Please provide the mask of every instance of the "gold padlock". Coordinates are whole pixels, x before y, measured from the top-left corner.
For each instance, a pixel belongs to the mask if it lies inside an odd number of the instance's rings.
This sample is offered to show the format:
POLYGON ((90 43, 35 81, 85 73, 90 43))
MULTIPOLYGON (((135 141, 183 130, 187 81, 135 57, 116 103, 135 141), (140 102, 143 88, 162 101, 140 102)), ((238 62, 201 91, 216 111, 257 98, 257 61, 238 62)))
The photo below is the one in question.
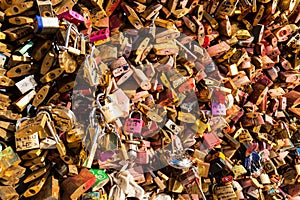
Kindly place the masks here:
POLYGON ((26 191, 24 193, 24 197, 30 197, 34 196, 40 192, 44 185, 50 173, 50 170, 48 170, 43 176, 41 179, 36 181, 31 184, 30 185, 26 191))
POLYGON ((59 181, 52 175, 53 176, 49 176, 46 181, 42 190, 36 195, 36 199, 59 199, 59 193, 60 195, 59 189, 60 189, 59 185, 59 181))
POLYGON ((0 186, 0 198, 4 200, 15 200, 19 199, 19 196, 15 189, 11 186, 0 186))

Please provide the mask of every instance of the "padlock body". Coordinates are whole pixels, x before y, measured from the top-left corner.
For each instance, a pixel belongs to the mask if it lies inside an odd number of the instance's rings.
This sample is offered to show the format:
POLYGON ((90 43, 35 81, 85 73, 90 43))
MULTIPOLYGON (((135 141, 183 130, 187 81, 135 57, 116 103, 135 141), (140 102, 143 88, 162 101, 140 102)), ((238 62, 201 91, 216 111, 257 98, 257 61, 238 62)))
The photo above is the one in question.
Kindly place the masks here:
POLYGON ((118 107, 116 103, 112 102, 112 103, 105 104, 105 105, 100 108, 100 109, 104 116, 105 120, 109 123, 113 121, 122 116, 123 116, 123 114, 119 107, 118 107))
POLYGON ((125 127, 125 131, 130 133, 139 134, 140 136, 142 129, 143 121, 142 119, 132 118, 128 118, 127 120, 126 118, 125 127))

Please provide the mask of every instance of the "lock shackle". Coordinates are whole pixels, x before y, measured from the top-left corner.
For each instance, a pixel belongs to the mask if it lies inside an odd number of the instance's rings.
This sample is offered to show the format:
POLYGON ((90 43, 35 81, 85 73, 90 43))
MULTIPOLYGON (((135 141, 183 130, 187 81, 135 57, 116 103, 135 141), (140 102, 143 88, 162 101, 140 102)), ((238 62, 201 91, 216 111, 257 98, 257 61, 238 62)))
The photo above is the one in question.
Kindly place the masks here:
POLYGON ((0 141, 0 145, 1 145, 5 148, 8 146, 4 141, 0 141))
MULTIPOLYGON (((121 143, 119 144, 122 144, 122 141, 120 136, 115 129, 117 128, 112 124, 108 124, 106 123, 104 127, 100 129, 102 129, 102 134, 98 135, 99 136, 92 138, 96 140, 94 141, 93 139, 93 142, 97 142, 98 139, 98 144, 102 143, 100 142, 105 135, 111 133, 112 133, 117 136, 117 140, 121 143), (108 130, 108 132, 105 131, 108 130)), ((101 125, 97 126, 96 130, 97 132, 97 128, 101 127, 99 126, 101 125)))
POLYGON ((100 102, 101 102, 101 97, 102 99, 102 100, 106 101, 104 100, 108 99, 110 103, 111 101, 112 103, 112 98, 109 96, 107 96, 103 93, 99 93, 96 98, 96 102, 99 108, 103 107, 102 106, 100 102))
MULTIPOLYGON (((180 153, 183 152, 183 148, 182 148, 176 147, 176 152, 174 152, 175 146, 175 138, 177 137, 176 134, 174 139, 174 134, 173 133, 171 134, 172 138, 171 136, 172 142, 171 140, 172 153, 178 153, 179 150, 180 153)), ((181 145, 181 147, 182 147, 182 143, 179 137, 178 137, 180 141, 181 145)), ((169 132, 170 132, 172 131, 166 130, 169 132)))
POLYGON ((31 119, 28 117, 24 117, 19 119, 18 119, 16 123, 16 131, 17 131, 20 125, 23 121, 31 119))
POLYGON ((48 118, 49 121, 53 120, 52 119, 50 113, 44 110, 40 111, 37 115, 41 114, 45 114, 48 118))
POLYGON ((77 120, 76 116, 72 110, 66 107, 62 106, 56 106, 52 109, 55 110, 53 109, 58 109, 62 111, 67 115, 68 115, 71 120, 72 118, 72 124, 73 122, 74 126, 77 120))
POLYGON ((200 111, 202 115, 202 116, 199 117, 201 121, 203 121, 205 123, 209 123, 210 119, 206 116, 203 110, 200 110, 200 111))
POLYGON ((103 107, 102 106, 100 102, 101 97, 103 99, 101 100, 105 99, 104 96, 105 98, 105 94, 103 93, 99 93, 96 98, 96 102, 99 108, 103 107))
POLYGON ((142 119, 142 114, 139 110, 135 110, 131 112, 129 116, 129 118, 132 118, 132 114, 134 113, 138 113, 140 117, 139 119, 142 119))
POLYGON ((87 68, 91 68, 96 69, 98 73, 99 71, 101 76, 102 75, 102 71, 98 69, 100 68, 98 66, 96 60, 94 57, 94 52, 95 46, 92 46, 91 53, 87 55, 86 56, 85 60, 85 64, 87 68), (90 65, 90 58, 92 62, 92 67, 90 65))
POLYGON ((97 123, 96 122, 96 107, 93 107, 93 108, 89 115, 89 123, 90 123, 92 127, 96 127, 97 123))
POLYGON ((80 35, 80 33, 79 33, 77 28, 76 25, 64 19, 64 23, 65 21, 68 25, 68 27, 66 33, 65 42, 64 46, 60 46, 61 49, 63 50, 67 50, 70 38, 71 32, 71 31, 75 32, 76 36, 77 34, 76 41, 77 39, 80 35))

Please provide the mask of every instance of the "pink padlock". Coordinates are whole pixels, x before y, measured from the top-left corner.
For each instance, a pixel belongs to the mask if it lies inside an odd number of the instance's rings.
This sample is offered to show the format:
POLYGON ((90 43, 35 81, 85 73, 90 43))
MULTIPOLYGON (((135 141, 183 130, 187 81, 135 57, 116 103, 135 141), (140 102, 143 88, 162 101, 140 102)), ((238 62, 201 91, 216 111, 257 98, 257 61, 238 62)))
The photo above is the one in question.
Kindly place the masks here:
POLYGON ((129 133, 133 133, 136 134, 141 135, 142 127, 143 126, 142 113, 138 111, 133 111, 132 113, 131 111, 129 118, 126 119, 125 126, 125 131, 129 133), (132 118, 132 114, 134 113, 138 113, 139 114, 139 118, 132 118))
POLYGON ((106 28, 102 29, 92 32, 90 36, 90 42, 94 42, 102 40, 104 40, 108 39, 110 35, 110 31, 109 28, 106 28))
POLYGON ((58 17, 58 19, 62 19, 63 18, 67 20, 72 23, 77 24, 82 23, 80 22, 84 22, 84 17, 75 11, 71 10, 69 10, 65 12, 60 14, 56 17, 58 17))

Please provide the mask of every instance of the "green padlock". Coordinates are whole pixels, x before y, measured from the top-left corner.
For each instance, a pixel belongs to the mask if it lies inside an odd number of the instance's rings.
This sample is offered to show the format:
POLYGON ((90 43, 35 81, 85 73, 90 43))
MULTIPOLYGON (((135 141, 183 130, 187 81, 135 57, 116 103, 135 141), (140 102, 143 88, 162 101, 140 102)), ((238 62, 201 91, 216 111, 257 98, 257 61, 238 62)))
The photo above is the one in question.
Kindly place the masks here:
POLYGON ((105 184, 109 182, 109 178, 108 176, 103 170, 99 169, 89 169, 90 172, 96 177, 96 181, 94 185, 92 187, 92 191, 96 191, 103 187, 105 184))

